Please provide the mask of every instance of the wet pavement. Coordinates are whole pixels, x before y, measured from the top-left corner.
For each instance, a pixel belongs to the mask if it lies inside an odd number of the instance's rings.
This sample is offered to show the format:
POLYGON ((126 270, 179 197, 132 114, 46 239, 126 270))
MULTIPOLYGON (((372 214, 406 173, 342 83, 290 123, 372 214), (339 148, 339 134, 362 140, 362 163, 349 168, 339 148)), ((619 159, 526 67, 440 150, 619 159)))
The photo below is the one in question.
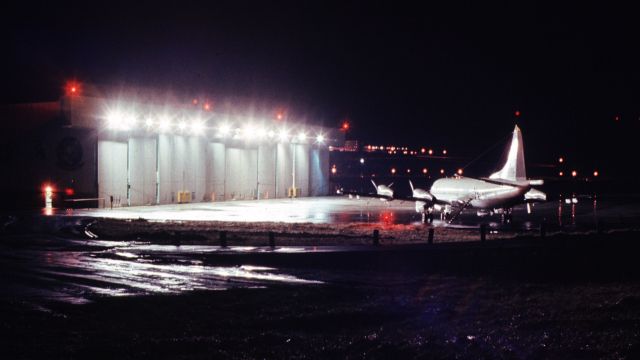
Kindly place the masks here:
MULTIPOLYGON (((255 222, 310 223, 319 224, 348 224, 356 222, 390 224, 419 224, 422 220, 421 214, 416 212, 414 203, 401 201, 385 202, 375 199, 350 199, 346 197, 315 197, 294 199, 277 199, 253 201, 231 201, 215 203, 201 203, 128 207, 109 209, 80 209, 51 212, 55 214, 124 219, 145 219, 153 221, 222 221, 255 222)), ((561 199, 535 205, 529 215, 524 205, 515 207, 513 211, 513 223, 507 227, 526 229, 537 228, 542 221, 553 226, 566 226, 585 229, 595 228, 599 220, 609 223, 619 222, 625 219, 640 220, 640 197, 606 197, 588 197, 561 199)), ((493 228, 503 228, 499 215, 479 217, 474 209, 467 209, 450 224, 436 219, 433 226, 477 227, 480 223, 487 223, 493 228)))

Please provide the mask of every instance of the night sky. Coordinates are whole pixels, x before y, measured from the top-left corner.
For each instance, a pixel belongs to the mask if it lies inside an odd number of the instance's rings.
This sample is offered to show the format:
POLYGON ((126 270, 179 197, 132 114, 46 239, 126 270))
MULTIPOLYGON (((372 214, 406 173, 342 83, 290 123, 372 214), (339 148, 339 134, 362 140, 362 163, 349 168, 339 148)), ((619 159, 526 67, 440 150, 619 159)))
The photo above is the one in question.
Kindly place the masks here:
POLYGON ((4 37, 1 103, 56 100, 66 79, 103 84, 120 84, 150 87, 185 94, 185 98, 201 94, 214 98, 232 96, 284 105, 329 126, 337 126, 342 119, 349 119, 354 127, 348 137, 378 144, 445 146, 466 156, 480 153, 507 136, 517 122, 523 130, 528 160, 552 164, 560 154, 581 167, 598 167, 622 172, 622 166, 634 160, 637 149, 633 146, 640 123, 639 27, 631 9, 582 4, 563 7, 533 3, 469 4, 398 6, 357 3, 300 7, 290 3, 254 5, 248 2, 204 5, 174 2, 173 8, 159 9, 152 3, 123 7, 105 3, 101 5, 60 5, 53 9, 29 4, 29 8, 5 11, 1 17, 4 37))

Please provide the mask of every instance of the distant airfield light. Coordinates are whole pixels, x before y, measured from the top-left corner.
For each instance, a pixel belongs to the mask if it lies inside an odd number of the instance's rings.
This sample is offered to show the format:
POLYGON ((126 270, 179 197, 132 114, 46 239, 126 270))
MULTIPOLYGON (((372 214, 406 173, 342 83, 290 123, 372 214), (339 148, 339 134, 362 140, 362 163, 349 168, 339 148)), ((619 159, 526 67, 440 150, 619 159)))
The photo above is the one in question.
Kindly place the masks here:
POLYGON ((335 164, 334 164, 331 169, 331 173, 334 174, 338 173, 337 172, 337 169, 335 164))
POLYGON ((445 170, 444 169, 440 169, 440 173, 442 176, 445 172, 445 170))
POLYGON ((429 155, 433 155, 433 150, 431 149, 429 149, 428 152, 429 155))
POLYGON ((350 129, 350 123, 348 121, 344 121, 341 126, 341 130, 346 132, 347 131, 350 129))
POLYGON ((305 142, 307 138, 307 134, 303 131, 299 133, 298 132, 297 140, 300 142, 305 142))
POLYGON ((278 112, 276 116, 277 120, 282 120, 284 116, 282 112, 278 112))
POLYGON ((197 100, 199 99, 195 98, 192 100, 192 104, 195 105, 197 105, 199 101, 197 100))
POLYGON ((445 149, 442 151, 443 155, 447 155, 447 150, 445 149))
POLYGON ((210 103, 206 103, 203 105, 203 109, 206 111, 210 111, 211 109, 211 105, 210 103))
POLYGON ((420 150, 423 155, 426 151, 426 149, 425 148, 421 148, 421 150, 420 150))
POLYGON ((560 177, 564 176, 564 172, 562 171, 560 171, 559 174, 560 177))
POLYGON ((391 173, 394 174, 396 173, 396 168, 391 168, 391 173))
POLYGON ((615 121, 619 121, 620 120, 620 116, 616 115, 614 118, 615 121))
POLYGON ((572 177, 576 177, 577 175, 577 171, 575 170, 574 169, 571 173, 572 177))
POLYGON ((318 134, 316 137, 316 143, 321 144, 323 144, 325 140, 325 138, 323 134, 318 134))
POLYGON ((519 117, 521 114, 522 113, 518 110, 517 109, 514 113, 516 117, 519 117))
POLYGON ((463 169, 461 168, 460 168, 457 170, 457 174, 460 175, 464 174, 463 173, 463 169))
POLYGON ((366 163, 365 162, 365 159, 364 158, 360 158, 359 162, 362 164, 366 163))
POLYGON ((594 178, 595 177, 598 177, 599 175, 599 173, 596 169, 593 173, 594 178))
POLYGON ((428 170, 427 168, 423 168, 422 171, 423 174, 427 174, 428 170))
POLYGON ((562 157, 561 156, 558 160, 559 163, 563 163, 564 162, 564 158, 562 157))
POLYGON ((406 171, 407 173, 411 173, 411 169, 407 169, 406 171))
POLYGON ((119 112, 111 112, 106 115, 107 128, 114 130, 119 128, 119 125, 121 120, 121 116, 119 112))

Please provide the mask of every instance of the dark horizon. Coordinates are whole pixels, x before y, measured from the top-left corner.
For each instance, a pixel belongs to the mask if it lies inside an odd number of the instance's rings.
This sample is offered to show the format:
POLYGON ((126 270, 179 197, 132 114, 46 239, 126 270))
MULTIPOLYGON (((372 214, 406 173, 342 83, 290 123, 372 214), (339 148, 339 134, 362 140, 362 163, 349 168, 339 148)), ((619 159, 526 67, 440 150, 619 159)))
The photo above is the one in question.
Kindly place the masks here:
POLYGON ((244 97, 286 106, 333 126, 348 118, 353 128, 347 136, 368 143, 408 145, 445 146, 468 156, 482 152, 507 135, 516 123, 522 127, 529 161, 548 163, 562 155, 579 166, 620 171, 630 163, 634 138, 640 123, 640 109, 636 100, 640 94, 639 53, 635 46, 637 35, 626 9, 522 4, 450 6, 438 5, 422 8, 390 8, 352 4, 342 6, 293 8, 287 5, 187 5, 158 10, 142 5, 120 9, 62 7, 39 13, 16 10, 5 14, 3 29, 8 35, 8 55, 3 60, 3 83, 0 97, 2 104, 57 99, 62 92, 62 86, 70 79, 91 83, 142 86, 189 95, 198 94, 213 97, 244 97))

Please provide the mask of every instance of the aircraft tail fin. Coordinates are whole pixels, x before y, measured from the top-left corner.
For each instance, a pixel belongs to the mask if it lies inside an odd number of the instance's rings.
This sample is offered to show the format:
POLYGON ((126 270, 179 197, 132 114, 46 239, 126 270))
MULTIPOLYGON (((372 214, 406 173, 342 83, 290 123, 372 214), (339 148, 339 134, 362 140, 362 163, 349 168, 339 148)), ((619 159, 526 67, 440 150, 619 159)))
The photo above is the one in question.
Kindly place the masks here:
POLYGON ((526 174, 523 143, 521 131, 517 125, 514 128, 513 134, 508 153, 507 159, 501 170, 498 171, 490 175, 489 179, 502 179, 512 181, 526 181, 526 174))

